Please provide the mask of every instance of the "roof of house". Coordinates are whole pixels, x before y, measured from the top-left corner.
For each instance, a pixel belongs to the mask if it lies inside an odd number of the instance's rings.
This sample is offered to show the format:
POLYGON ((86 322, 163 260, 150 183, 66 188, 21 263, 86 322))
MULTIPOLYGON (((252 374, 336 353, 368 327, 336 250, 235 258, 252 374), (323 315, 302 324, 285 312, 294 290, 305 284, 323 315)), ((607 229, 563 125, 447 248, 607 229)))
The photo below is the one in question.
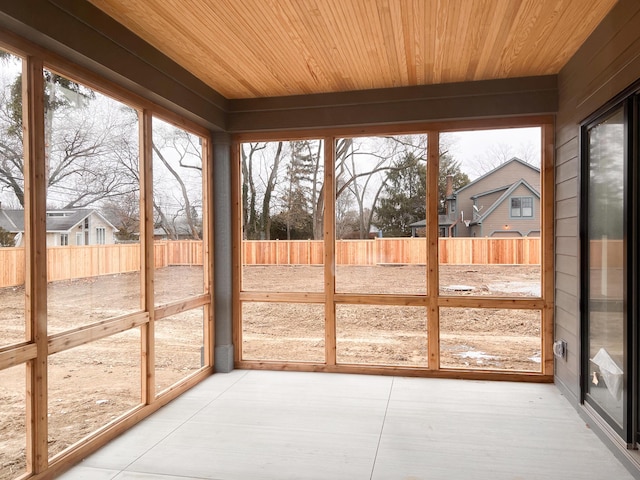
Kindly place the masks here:
MULTIPOLYGON (((442 226, 446 226, 450 225, 454 223, 455 222, 446 215, 439 215, 439 225, 442 226)), ((416 228, 425 228, 426 226, 426 220, 420 220, 409 225, 409 227, 416 228)))
POLYGON ((540 169, 516 157, 514 157, 509 160, 501 164, 497 167, 474 180, 463 187, 455 191, 453 195, 457 195, 461 192, 467 189, 483 180, 488 177, 493 175, 508 166, 514 163, 518 163, 531 169, 540 174, 540 169))
MULTIPOLYGON (((68 232, 79 224, 92 214, 96 215, 109 226, 115 230, 117 228, 95 209, 63 209, 61 210, 53 210, 47 211, 46 226, 47 232, 68 232)), ((24 210, 20 209, 0 209, 0 227, 12 233, 24 232, 24 210)))
POLYGON ((6 231, 13 233, 17 233, 24 230, 24 210, 8 210, 0 209, 0 228, 6 231))

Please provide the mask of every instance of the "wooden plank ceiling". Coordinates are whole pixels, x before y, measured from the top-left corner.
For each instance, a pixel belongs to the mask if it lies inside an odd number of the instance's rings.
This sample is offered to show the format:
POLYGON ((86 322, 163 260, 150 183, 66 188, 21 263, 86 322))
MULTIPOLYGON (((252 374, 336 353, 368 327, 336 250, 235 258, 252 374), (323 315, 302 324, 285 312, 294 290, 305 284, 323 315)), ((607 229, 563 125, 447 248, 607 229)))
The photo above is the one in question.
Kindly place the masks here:
POLYGON ((187 2, 166 0, 89 0, 95 5, 229 99, 333 92, 551 74, 557 73, 615 4, 616 0, 215 0, 191 0, 187 2))

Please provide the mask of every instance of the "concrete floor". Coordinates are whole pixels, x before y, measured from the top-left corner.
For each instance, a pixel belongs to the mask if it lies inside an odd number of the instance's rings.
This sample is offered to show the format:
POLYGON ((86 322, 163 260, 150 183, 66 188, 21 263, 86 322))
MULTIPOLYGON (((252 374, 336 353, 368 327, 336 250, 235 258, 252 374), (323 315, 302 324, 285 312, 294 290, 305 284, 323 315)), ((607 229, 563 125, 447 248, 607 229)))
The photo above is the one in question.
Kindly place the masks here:
POLYGON ((237 370, 229 374, 215 374, 61 476, 65 480, 88 479, 92 480, 287 479, 404 479, 455 480, 546 479, 633 480, 632 476, 599 440, 553 385, 407 378, 358 375, 237 370))

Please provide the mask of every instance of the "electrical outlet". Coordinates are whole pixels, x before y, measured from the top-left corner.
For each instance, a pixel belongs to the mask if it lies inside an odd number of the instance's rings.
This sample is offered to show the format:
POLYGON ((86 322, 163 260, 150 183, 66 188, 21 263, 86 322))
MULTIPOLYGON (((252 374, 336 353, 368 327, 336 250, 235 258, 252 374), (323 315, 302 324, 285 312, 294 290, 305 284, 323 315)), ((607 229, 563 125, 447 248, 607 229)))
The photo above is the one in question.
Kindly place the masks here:
POLYGON ((565 360, 566 360, 567 356, 567 342, 563 340, 556 340, 553 345, 553 349, 554 355, 557 358, 561 358, 565 360))

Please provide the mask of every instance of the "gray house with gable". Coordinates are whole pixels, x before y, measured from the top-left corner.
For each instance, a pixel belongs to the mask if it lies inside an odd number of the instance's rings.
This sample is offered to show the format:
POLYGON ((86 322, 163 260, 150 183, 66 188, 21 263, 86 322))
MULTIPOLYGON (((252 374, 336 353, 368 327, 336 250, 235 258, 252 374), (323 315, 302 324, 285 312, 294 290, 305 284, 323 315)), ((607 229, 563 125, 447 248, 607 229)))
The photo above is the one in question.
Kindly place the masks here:
POLYGON ((448 191, 446 198, 446 213, 440 216, 440 236, 473 237, 523 237, 540 235, 540 169, 515 157, 454 192, 448 191))
MULTIPOLYGON (((47 246, 74 246, 104 244, 115 244, 115 235, 118 229, 106 219, 101 213, 93 209, 62 209, 47 211, 46 225, 47 231, 46 236, 47 246)), ((23 246, 24 220, 24 211, 20 209, 0 209, 0 228, 12 235, 15 246, 23 246)))

